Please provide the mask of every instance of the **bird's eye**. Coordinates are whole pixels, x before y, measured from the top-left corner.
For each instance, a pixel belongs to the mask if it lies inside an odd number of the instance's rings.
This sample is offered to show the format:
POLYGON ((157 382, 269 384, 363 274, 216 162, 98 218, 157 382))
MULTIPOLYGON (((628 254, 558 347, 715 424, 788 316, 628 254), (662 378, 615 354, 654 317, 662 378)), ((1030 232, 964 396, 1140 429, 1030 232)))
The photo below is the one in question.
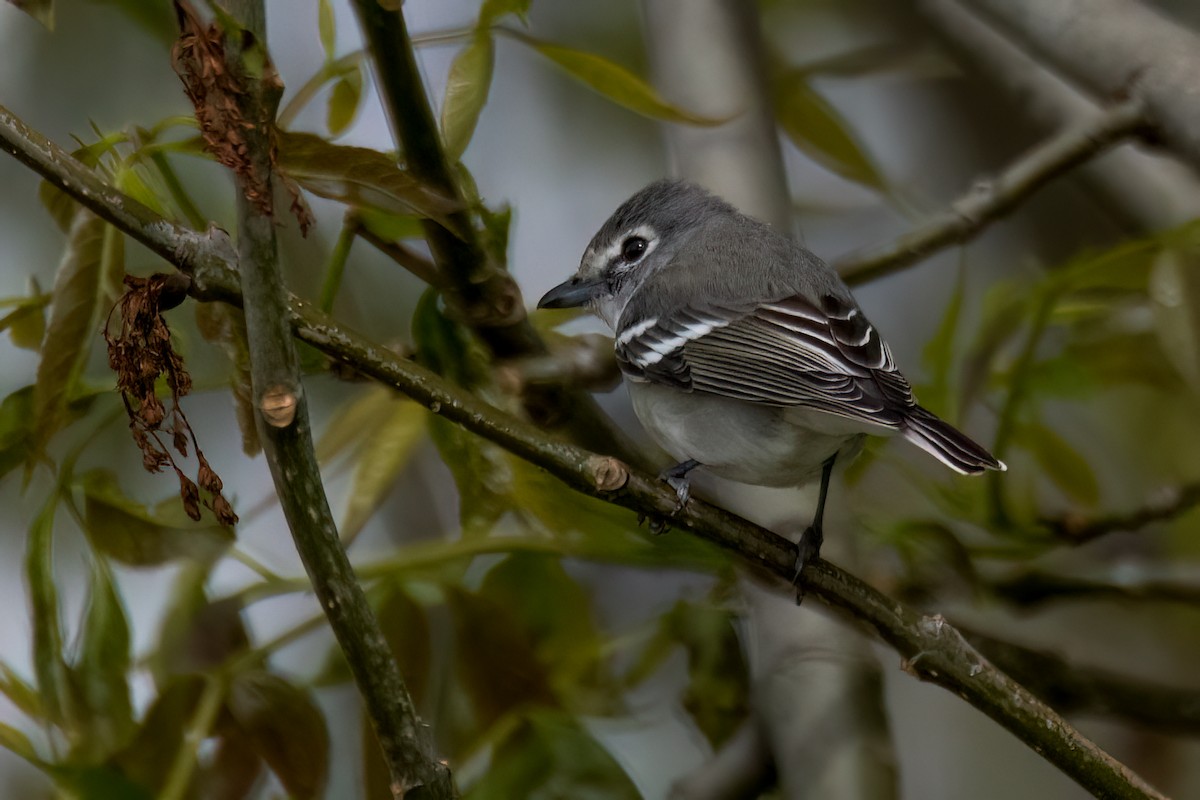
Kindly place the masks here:
POLYGON ((621 259, 627 263, 632 263, 638 261, 646 252, 648 245, 647 240, 639 236, 631 236, 623 242, 621 250, 621 259))

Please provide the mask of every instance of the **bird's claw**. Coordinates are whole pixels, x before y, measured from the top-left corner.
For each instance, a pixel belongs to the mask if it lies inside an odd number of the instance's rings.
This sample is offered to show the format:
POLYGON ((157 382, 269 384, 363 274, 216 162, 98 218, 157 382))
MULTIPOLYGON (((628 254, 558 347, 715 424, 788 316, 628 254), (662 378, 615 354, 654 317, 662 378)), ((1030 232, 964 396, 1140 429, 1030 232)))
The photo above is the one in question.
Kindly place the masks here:
POLYGON ((801 581, 802 572, 805 565, 818 560, 821 546, 823 542, 823 534, 821 528, 814 526, 809 526, 802 534, 798 544, 793 582, 797 590, 797 605, 801 604, 805 595, 804 585, 801 581))

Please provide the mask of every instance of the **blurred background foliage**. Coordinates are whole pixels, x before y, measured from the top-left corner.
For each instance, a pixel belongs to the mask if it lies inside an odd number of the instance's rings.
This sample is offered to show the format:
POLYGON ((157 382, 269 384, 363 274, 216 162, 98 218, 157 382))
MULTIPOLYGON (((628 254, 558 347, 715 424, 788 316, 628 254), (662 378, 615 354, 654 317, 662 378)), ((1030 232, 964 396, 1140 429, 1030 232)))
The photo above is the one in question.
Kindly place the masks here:
MULTIPOLYGON (((99 342, 125 272, 144 276, 163 266, 49 185, 7 160, 3 169, 0 330, 5 334, 0 459, 8 617, 0 634, 0 795, 93 798, 388 797, 387 776, 357 707, 348 671, 308 593, 256 451, 241 318, 225 307, 186 303, 167 317, 197 388, 184 407, 243 520, 237 530, 186 517, 168 478, 143 474, 99 342)), ((863 574, 885 590, 994 635, 1195 692, 1200 456, 1200 223, 1136 232, 1073 182, 1062 181, 974 244, 859 290, 864 306, 887 332, 924 405, 980 434, 1011 469, 983 480, 958 480, 896 446, 874 443, 835 492, 832 535, 854 539, 863 574)), ((320 456, 343 534, 423 716, 467 798, 655 798, 738 729, 752 702, 741 605, 728 556, 685 534, 651 535, 630 512, 574 494, 536 469, 387 389, 354 379, 305 351, 320 456)), ((618 200, 665 170, 654 123, 720 124, 664 101, 648 82, 635 5, 508 0, 438 4, 413 0, 405 6, 449 153, 493 260, 511 267, 530 298, 568 274, 591 232, 618 200)), ((887 238, 924 217, 1031 141, 1030 129, 941 50, 909 9, 873 1, 772 0, 762 3, 771 91, 807 244, 826 257, 887 238)), ((332 0, 269 3, 272 51, 288 89, 280 115, 280 169, 306 192, 320 223, 308 238, 280 219, 291 290, 500 407, 519 412, 521 364, 494 364, 472 331, 446 311, 419 220, 443 220, 450 209, 396 162, 349 8, 332 0)), ((0 8, 5 51, 4 101, 127 194, 186 225, 233 227, 231 194, 220 167, 207 158, 167 57, 176 30, 168 2, 60 0, 52 35, 11 8, 0 8)), ((1079 796, 1080 790, 948 698, 889 674, 889 707, 907 797, 1079 796), (1023 760, 1027 771, 1000 769, 996 753, 1023 760)), ((1200 787, 1194 742, 1117 720, 1083 719, 1085 730, 1160 786, 1184 796, 1200 787)), ((532 320, 554 351, 590 325, 570 314, 536 312, 532 320)), ((794 497, 765 504, 768 522, 795 517, 794 497)), ((601 398, 618 422, 631 425, 620 390, 601 398)), ((17 3, 48 22, 48 2, 17 3)))

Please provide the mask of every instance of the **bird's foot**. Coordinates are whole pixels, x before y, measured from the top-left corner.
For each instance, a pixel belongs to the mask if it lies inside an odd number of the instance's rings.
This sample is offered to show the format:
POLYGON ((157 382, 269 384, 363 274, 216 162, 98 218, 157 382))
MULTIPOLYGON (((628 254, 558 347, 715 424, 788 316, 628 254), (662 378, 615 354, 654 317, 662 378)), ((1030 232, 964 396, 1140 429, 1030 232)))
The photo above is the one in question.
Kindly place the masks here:
POLYGON ((693 459, 689 459, 659 473, 659 478, 665 482, 675 491, 679 503, 672 514, 677 514, 682 511, 690 498, 690 483, 686 477, 689 472, 699 466, 699 462, 693 459))
POLYGON ((797 605, 801 604, 805 596, 804 586, 801 580, 803 568, 808 564, 819 559, 820 548, 823 542, 823 533, 821 528, 817 526, 811 526, 803 532, 798 543, 798 551, 795 566, 795 573, 792 581, 797 590, 797 605))

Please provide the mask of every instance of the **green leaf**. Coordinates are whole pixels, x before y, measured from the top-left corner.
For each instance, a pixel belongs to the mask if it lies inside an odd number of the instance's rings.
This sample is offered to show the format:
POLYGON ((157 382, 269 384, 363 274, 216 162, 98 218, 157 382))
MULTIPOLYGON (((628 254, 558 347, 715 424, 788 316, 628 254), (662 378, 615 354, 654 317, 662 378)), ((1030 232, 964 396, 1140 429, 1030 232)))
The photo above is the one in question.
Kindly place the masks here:
POLYGON ((199 675, 177 676, 159 683, 159 694, 154 700, 132 739, 124 749, 110 760, 110 764, 153 796, 162 789, 173 762, 181 747, 194 745, 185 743, 184 733, 195 711, 204 689, 205 679, 199 675))
POLYGON ((615 682, 607 670, 602 654, 602 640, 594 624, 587 592, 563 568, 559 558, 535 553, 514 553, 488 572, 479 594, 512 611, 532 640, 537 658, 546 668, 556 695, 575 712, 600 715, 613 713, 616 705, 615 682))
POLYGON ((510 14, 516 14, 523 22, 527 22, 527 16, 533 0, 484 0, 479 17, 479 27, 488 27, 494 24, 504 16, 510 14))
POLYGON ((790 141, 819 164, 842 177, 873 189, 884 190, 884 179, 836 109, 810 87, 806 73, 799 70, 776 71, 771 80, 772 98, 779 123, 790 141))
POLYGON ((0 332, 7 330, 13 344, 19 348, 36 351, 40 349, 46 331, 46 314, 45 309, 50 300, 50 295, 36 293, 32 296, 21 299, 14 309, 0 319, 0 332))
POLYGON ((332 144, 314 134, 279 131, 279 168, 306 189, 319 196, 339 201, 355 207, 362 207, 399 214, 413 214, 433 220, 452 230, 449 215, 459 210, 456 203, 422 184, 407 171, 401 168, 391 156, 371 149, 332 144))
POLYGON ((154 795, 116 769, 107 765, 84 765, 70 763, 66 764, 47 765, 44 770, 53 778, 58 789, 67 797, 77 800, 153 800, 154 795))
POLYGON ((975 399, 987 384, 987 380, 998 352, 1018 333, 1031 310, 1033 297, 1029 287, 1015 281, 998 281, 989 288, 984 298, 979 328, 965 356, 960 381, 961 390, 958 408, 969 408, 975 399))
POLYGON ((68 404, 75 391, 92 346, 97 339, 101 311, 108 312, 112 299, 106 274, 114 270, 113 263, 123 263, 122 235, 88 211, 81 209, 75 216, 69 236, 67 249, 59 266, 52 295, 52 305, 34 387, 34 416, 31 457, 40 456, 52 437, 64 424, 68 404))
POLYGON ((21 730, 0 721, 0 746, 29 762, 36 765, 40 763, 36 750, 27 736, 21 730))
POLYGON ((330 0, 318 0, 318 28, 320 41, 327 60, 334 60, 336 53, 336 18, 330 0))
POLYGON ((408 239, 419 239, 424 237, 424 229, 420 219, 411 215, 401 215, 369 209, 361 209, 356 212, 360 225, 377 236, 388 241, 400 241, 408 239))
POLYGON ((537 658, 528 632, 520 627, 512 610, 488 598, 453 587, 446 587, 446 601, 454 621, 458 676, 474 708, 476 718, 485 729, 513 709, 525 706, 555 706, 557 702, 545 669, 537 658))
POLYGON ((451 65, 441 115, 441 133, 448 157, 454 160, 460 160, 472 137, 482 110, 487 101, 493 73, 495 57, 494 43, 488 30, 481 28, 476 33, 471 42, 460 51, 451 65))
MULTIPOLYGON (((648 83, 625 68, 598 55, 542 41, 521 33, 513 37, 528 45, 571 76, 611 101, 634 112, 652 119, 706 126, 723 124, 726 120, 695 115, 664 100, 648 83)), ((512 36, 514 31, 506 31, 512 36)))
POLYGON ((562 800, 641 800, 641 795, 632 781, 612 755, 571 715, 544 709, 530 710, 497 747, 492 757, 489 770, 465 795, 466 800, 562 800))
POLYGON ((241 616, 242 606, 237 596, 211 601, 205 589, 210 568, 206 565, 193 563, 186 566, 175 581, 173 595, 161 625, 158 646, 151 661, 151 667, 160 685, 175 676, 203 673, 219 668, 235 656, 245 653, 250 647, 249 636, 241 616))
POLYGON ((725 608, 681 601, 662 620, 672 638, 683 645, 688 655, 689 683, 683 698, 683 705, 714 748, 724 742, 745 719, 749 709, 749 673, 735 625, 737 618, 735 613, 725 608))
POLYGON ((260 671, 240 673, 232 680, 227 701, 227 708, 234 722, 250 744, 276 775, 289 795, 300 800, 322 797, 328 773, 329 739, 324 718, 309 694, 279 676, 260 671))
POLYGON ((1149 289, 1155 317, 1155 327, 1162 350, 1193 391, 1200 392, 1200 248, 1163 250, 1155 260, 1149 289))
POLYGON ((127 497, 121 490, 115 474, 108 470, 98 469, 89 472, 77 480, 85 499, 84 514, 88 539, 96 550, 122 563, 132 566, 157 566, 171 560, 183 558, 208 563, 222 555, 235 538, 232 529, 219 525, 207 511, 202 522, 194 522, 188 519, 178 498, 169 498, 152 509, 127 497))
POLYGON ((15 707, 33 720, 42 720, 43 710, 42 702, 35 688, 11 668, 7 663, 0 661, 0 691, 15 707))
POLYGON ((329 98, 327 113, 327 126, 331 135, 337 136, 344 132, 352 122, 358 111, 362 97, 363 82, 361 72, 356 69, 339 80, 333 85, 329 98))
POLYGON ((955 396, 950 387, 954 367, 956 351, 955 344, 958 338, 958 328, 965 292, 965 261, 960 260, 955 286, 938 328, 923 350, 924 365, 930 374, 930 384, 921 392, 922 404, 947 419, 952 420, 958 415, 954 404, 955 396))
POLYGON ((72 667, 89 730, 88 744, 102 749, 88 754, 93 756, 109 752, 126 741, 135 729, 127 674, 131 667, 131 637, 125 611, 108 567, 102 559, 96 558, 93 563, 90 596, 83 624, 81 649, 72 667))
POLYGON ((59 611, 57 586, 54 579, 53 560, 53 533, 55 513, 58 505, 57 492, 49 498, 32 524, 28 535, 25 563, 25 577, 30 598, 33 662, 39 692, 47 721, 60 725, 66 724, 70 717, 71 689, 69 672, 63 654, 63 632, 59 611))
POLYGON ((1096 478, 1086 459, 1068 442, 1054 430, 1039 422, 1026 422, 1021 427, 1015 441, 1033 455, 1040 466, 1057 487, 1073 500, 1088 506, 1097 505, 1100 493, 1096 478))
POLYGON ((918 602, 930 602, 951 584, 956 588, 967 587, 973 590, 980 582, 969 551, 951 528, 938 520, 903 520, 886 530, 885 540, 901 557, 908 573, 907 584, 914 589, 929 594, 913 598, 918 602))
POLYGON ((54 30, 54 0, 8 0, 17 8, 28 14, 49 30, 54 30))
POLYGON ((389 405, 381 415, 368 423, 370 433, 359 452, 346 510, 340 530, 342 538, 348 541, 353 540, 390 493, 398 476, 408 463, 417 446, 426 439, 429 412, 407 398, 393 394, 389 405))
POLYGON ((0 477, 26 460, 29 440, 32 434, 33 404, 33 386, 26 386, 6 396, 0 405, 0 477))

